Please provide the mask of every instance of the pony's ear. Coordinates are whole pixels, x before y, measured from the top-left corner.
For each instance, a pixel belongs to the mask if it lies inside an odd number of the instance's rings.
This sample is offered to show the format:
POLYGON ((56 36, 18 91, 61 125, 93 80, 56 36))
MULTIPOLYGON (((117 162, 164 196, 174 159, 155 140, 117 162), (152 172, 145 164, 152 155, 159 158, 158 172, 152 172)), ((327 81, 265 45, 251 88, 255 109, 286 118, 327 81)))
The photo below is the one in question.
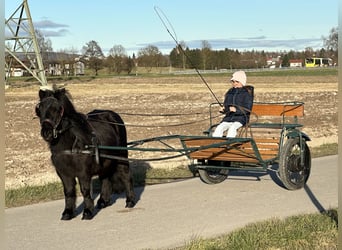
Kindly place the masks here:
POLYGON ((57 100, 61 100, 61 97, 65 95, 66 93, 66 92, 65 88, 62 88, 55 90, 54 96, 57 100))
POLYGON ((41 100, 47 97, 52 96, 53 96, 53 91, 49 90, 45 89, 47 90, 40 89, 39 92, 39 96, 40 100, 41 100))

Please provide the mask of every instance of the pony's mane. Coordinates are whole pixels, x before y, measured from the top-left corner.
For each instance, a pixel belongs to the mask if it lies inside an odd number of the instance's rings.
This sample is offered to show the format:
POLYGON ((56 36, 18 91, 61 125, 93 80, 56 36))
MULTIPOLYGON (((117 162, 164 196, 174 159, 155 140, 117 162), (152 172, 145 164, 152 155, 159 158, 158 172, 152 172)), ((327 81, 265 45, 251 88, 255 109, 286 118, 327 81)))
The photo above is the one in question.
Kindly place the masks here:
POLYGON ((72 102, 72 97, 70 93, 63 87, 58 87, 54 84, 53 86, 52 84, 52 88, 41 88, 39 92, 39 95, 40 101, 44 100, 45 98, 52 97, 57 99, 64 108, 64 112, 67 114, 72 114, 77 113, 77 112, 72 102))
POLYGON ((86 120, 87 120, 86 115, 77 111, 74 106, 72 102, 72 98, 69 92, 63 87, 56 87, 56 85, 53 85, 52 88, 44 89, 40 89, 39 93, 40 101, 42 101, 45 99, 49 98, 53 98, 57 100, 62 107, 63 105, 63 116, 70 118, 70 120, 75 128, 77 127, 85 131, 90 130, 88 131, 90 134, 91 130, 86 120))
POLYGON ((65 87, 59 88, 54 84, 52 87, 53 96, 62 104, 64 108, 64 112, 67 114, 72 114, 77 113, 77 112, 72 102, 72 97, 69 91, 64 88, 65 87))

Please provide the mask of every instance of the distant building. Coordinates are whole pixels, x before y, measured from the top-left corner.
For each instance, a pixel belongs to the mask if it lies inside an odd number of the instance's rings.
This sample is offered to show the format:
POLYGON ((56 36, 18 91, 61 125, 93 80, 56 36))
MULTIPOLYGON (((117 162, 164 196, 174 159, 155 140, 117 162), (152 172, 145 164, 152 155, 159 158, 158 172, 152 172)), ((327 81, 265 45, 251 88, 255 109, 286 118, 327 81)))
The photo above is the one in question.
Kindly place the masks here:
POLYGON ((290 59, 289 62, 289 67, 302 67, 303 65, 303 63, 301 59, 290 59))
POLYGON ((74 74, 77 75, 84 75, 84 72, 85 64, 82 62, 77 58, 75 59, 74 68, 74 74))
POLYGON ((275 68, 280 66, 281 62, 280 56, 276 57, 270 57, 266 59, 266 67, 271 68, 275 68))
MULTIPOLYGON (((80 75, 84 75, 84 63, 79 60, 79 55, 55 52, 43 52, 41 53, 45 71, 47 76, 59 76, 80 75)), ((14 61, 7 73, 7 77, 18 77, 28 75, 24 67, 18 63, 14 61)), ((32 67, 27 57, 24 53, 20 52, 15 54, 25 65, 29 65, 32 67)), ((9 59, 9 55, 7 53, 5 58, 9 59)))
POLYGON ((17 77, 25 76, 24 75, 24 70, 21 68, 11 68, 10 76, 17 77))

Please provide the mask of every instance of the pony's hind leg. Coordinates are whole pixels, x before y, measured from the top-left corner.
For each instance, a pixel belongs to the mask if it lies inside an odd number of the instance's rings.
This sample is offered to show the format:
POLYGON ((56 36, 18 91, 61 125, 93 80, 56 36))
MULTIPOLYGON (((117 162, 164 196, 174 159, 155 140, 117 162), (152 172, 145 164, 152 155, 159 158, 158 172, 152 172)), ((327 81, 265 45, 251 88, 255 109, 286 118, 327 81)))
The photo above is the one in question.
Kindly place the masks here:
POLYGON ((136 204, 135 199, 135 195, 133 183, 133 179, 130 173, 128 177, 128 180, 123 183, 125 183, 126 193, 126 208, 133 208, 135 205, 136 204))
POLYGON ((118 164, 118 168, 119 176, 120 177, 125 189, 126 197, 126 208, 130 208, 134 207, 136 203, 135 200, 135 194, 134 190, 133 179, 132 174, 130 170, 129 163, 127 162, 122 162, 118 164))
POLYGON ((101 209, 107 207, 109 204, 110 206, 112 190, 112 186, 111 182, 108 178, 104 178, 102 179, 101 180, 102 184, 101 185, 101 192, 100 197, 97 202, 97 208, 101 209))

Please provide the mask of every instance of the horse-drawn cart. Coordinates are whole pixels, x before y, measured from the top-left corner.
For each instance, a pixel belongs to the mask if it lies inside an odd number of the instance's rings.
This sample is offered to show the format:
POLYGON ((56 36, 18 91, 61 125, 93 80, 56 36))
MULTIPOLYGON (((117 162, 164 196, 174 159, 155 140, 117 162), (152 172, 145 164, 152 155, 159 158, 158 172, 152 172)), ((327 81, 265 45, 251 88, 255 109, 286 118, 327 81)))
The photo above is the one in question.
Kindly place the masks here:
POLYGON ((41 135, 49 145, 51 153, 51 159, 63 184, 65 199, 65 208, 62 214, 62 220, 68 220, 74 217, 76 197, 76 177, 79 181, 85 204, 82 219, 92 219, 94 210, 94 201, 91 196, 91 177, 97 175, 102 180, 100 197, 97 202, 98 208, 104 208, 110 204, 110 195, 114 189, 126 190, 126 207, 132 208, 136 204, 132 176, 130 172, 128 150, 157 152, 161 153, 162 157, 143 160, 164 160, 186 155, 190 160, 190 169, 199 174, 201 179, 207 183, 219 183, 226 179, 230 170, 237 169, 268 172, 269 166, 278 165, 277 172, 281 181, 286 188, 291 190, 298 189, 304 186, 310 174, 311 162, 310 150, 306 143, 310 138, 299 130, 303 126, 298 122, 298 118, 304 116, 304 103, 291 102, 283 103, 254 103, 249 123, 241 129, 240 135, 234 138, 213 137, 211 133, 212 127, 212 108, 215 104, 210 105, 210 126, 205 135, 198 136, 172 135, 145 139, 137 141, 127 142, 127 135, 124 122, 118 114, 109 110, 94 110, 85 115, 76 111, 64 88, 53 90, 39 90, 40 101, 36 106, 36 115, 40 118, 41 135), (158 147, 144 147, 144 144, 153 145, 158 142, 158 147), (174 146, 174 141, 178 143, 178 147, 174 146))
MULTIPOLYGON (((308 179, 310 173, 311 163, 310 151, 306 142, 311 140, 308 136, 300 130, 303 125, 298 122, 299 118, 304 116, 304 103, 298 102, 286 102, 284 103, 254 103, 251 113, 251 120, 247 125, 240 129, 239 134, 236 138, 214 137, 211 136, 211 131, 215 126, 210 118, 210 125, 208 130, 204 131, 205 135, 197 136, 175 135, 156 137, 135 141, 129 142, 127 148, 104 146, 97 146, 99 151, 102 149, 127 149, 131 151, 137 151, 160 152, 163 154, 171 154, 171 156, 164 156, 160 158, 144 159, 147 160, 163 160, 183 156, 187 156, 190 160, 190 169, 194 172, 198 172, 202 181, 209 184, 220 183, 226 179, 230 170, 237 170, 266 172, 271 168, 275 169, 285 188, 292 190, 302 188, 308 179), (162 147, 140 147, 140 146, 151 142, 156 142, 161 143, 162 147), (168 142, 171 140, 179 140, 181 145, 179 148, 173 146, 168 142)), ((212 107, 219 104, 210 104, 210 116, 212 119, 212 107)), ((106 157, 111 158, 111 155, 100 155, 100 157, 106 157)))
POLYGON ((277 170, 280 179, 285 187, 291 190, 301 188, 306 182, 310 174, 311 162, 310 150, 306 142, 311 139, 299 129, 303 126, 298 123, 298 117, 304 116, 304 103, 292 102, 290 103, 256 103, 253 105, 252 114, 258 118, 257 121, 252 121, 240 131, 240 135, 235 138, 215 138, 211 137, 211 128, 206 132, 209 136, 199 137, 190 136, 181 138, 184 148, 189 149, 189 156, 192 166, 197 169, 202 180, 207 183, 218 183, 226 179, 230 169, 237 169, 259 171, 266 171, 271 165, 279 165, 277 170), (293 118, 291 123, 287 118, 293 118), (273 121, 278 118, 278 122, 273 121))

